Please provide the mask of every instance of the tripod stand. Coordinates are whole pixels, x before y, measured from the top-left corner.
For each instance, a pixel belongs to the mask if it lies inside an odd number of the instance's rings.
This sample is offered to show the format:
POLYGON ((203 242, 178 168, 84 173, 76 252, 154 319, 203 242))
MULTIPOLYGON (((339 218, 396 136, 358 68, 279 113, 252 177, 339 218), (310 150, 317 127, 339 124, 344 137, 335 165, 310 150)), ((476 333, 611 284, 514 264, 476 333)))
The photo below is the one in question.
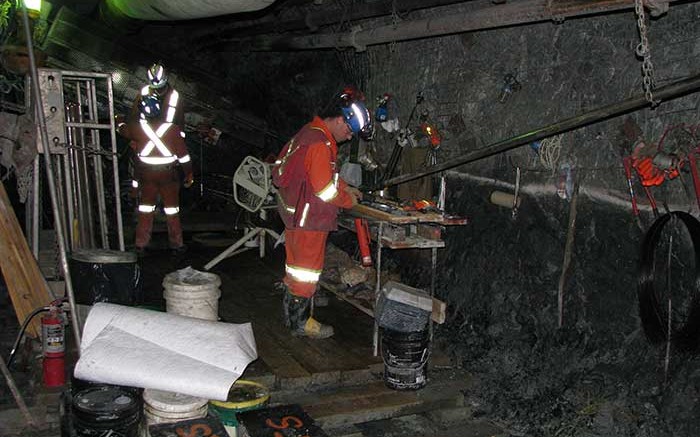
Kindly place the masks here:
MULTIPOLYGON (((233 191, 235 203, 251 213, 258 213, 263 222, 267 219, 267 210, 276 208, 272 199, 271 192, 274 188, 271 183, 269 165, 249 155, 243 161, 234 174, 233 181, 233 191)), ((260 258, 265 256, 266 246, 265 236, 269 235, 279 242, 282 236, 273 230, 263 226, 256 226, 248 231, 238 240, 206 264, 203 269, 209 270, 224 259, 251 249, 256 246, 246 244, 257 240, 260 258)))

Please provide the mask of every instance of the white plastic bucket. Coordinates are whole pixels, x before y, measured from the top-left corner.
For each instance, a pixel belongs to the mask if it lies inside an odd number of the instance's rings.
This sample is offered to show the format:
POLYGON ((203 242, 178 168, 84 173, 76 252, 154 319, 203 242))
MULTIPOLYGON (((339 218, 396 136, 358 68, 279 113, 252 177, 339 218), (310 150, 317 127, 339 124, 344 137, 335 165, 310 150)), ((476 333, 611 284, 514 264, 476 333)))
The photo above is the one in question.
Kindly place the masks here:
POLYGON ((218 275, 212 273, 202 272, 189 267, 167 274, 163 280, 164 296, 166 303, 166 312, 191 317, 214 321, 218 321, 218 301, 221 295, 220 287, 221 281, 218 275))
MULTIPOLYGON (((190 396, 183 394, 151 389, 145 389, 143 393, 145 426, 146 431, 150 425, 179 422, 179 421, 206 417, 208 410, 207 399, 190 396)), ((150 435, 147 431, 144 435, 150 435)))

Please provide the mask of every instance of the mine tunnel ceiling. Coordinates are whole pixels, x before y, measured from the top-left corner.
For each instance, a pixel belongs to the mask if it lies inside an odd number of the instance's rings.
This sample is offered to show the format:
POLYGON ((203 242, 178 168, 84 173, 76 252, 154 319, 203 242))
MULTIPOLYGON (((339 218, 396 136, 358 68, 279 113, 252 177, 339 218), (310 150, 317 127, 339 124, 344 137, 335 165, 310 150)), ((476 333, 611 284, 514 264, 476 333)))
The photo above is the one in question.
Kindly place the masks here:
MULTIPOLYGON (((278 0, 268 7, 254 12, 214 16, 209 18, 165 23, 150 22, 150 26, 177 32, 179 42, 187 41, 187 45, 193 50, 217 52, 283 50, 307 50, 351 47, 362 52, 367 46, 486 29, 549 21, 560 22, 574 17, 634 10, 635 0, 477 0, 465 1, 443 0, 367 0, 363 1, 319 0, 278 0)), ((670 4, 681 0, 647 2, 653 17, 662 14, 670 4)))
MULTIPOLYGON (((58 0, 53 6, 67 6, 74 14, 64 14, 66 25, 53 32, 55 46, 64 47, 73 52, 81 51, 103 63, 145 65, 155 59, 161 59, 176 72, 200 83, 189 98, 193 101, 205 95, 218 96, 211 99, 204 98, 200 106, 218 107, 225 111, 231 107, 220 84, 219 72, 205 69, 193 60, 211 53, 280 50, 286 51, 349 48, 359 51, 373 45, 539 22, 559 22, 581 16, 619 12, 632 13, 635 0, 401 0, 210 0, 203 6, 199 0, 58 0), (153 16, 143 5, 157 11, 168 20, 152 20, 153 16), (97 40, 107 41, 96 45, 97 40)), ((650 2, 652 16, 661 14, 669 3, 650 2)), ((54 50, 55 56, 63 54, 54 50)))

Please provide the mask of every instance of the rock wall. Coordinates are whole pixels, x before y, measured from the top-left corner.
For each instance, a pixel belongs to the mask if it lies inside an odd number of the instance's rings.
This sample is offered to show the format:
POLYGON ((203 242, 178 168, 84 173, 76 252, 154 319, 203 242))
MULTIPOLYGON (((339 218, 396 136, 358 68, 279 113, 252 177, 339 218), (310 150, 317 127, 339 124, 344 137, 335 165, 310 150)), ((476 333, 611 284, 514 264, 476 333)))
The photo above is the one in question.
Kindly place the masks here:
MULTIPOLYGON (((619 435, 690 436, 696 432, 698 388, 697 357, 672 349, 667 359, 665 345, 652 345, 645 339, 638 313, 637 286, 640 243, 654 218, 638 181, 634 183, 642 209, 638 226, 632 215, 621 156, 631 152, 635 139, 624 136, 622 127, 627 117, 636 123, 645 142, 657 144, 669 128, 684 123, 690 132, 698 122, 696 93, 562 134, 559 147, 553 146, 538 155, 529 145, 447 171, 447 211, 472 218, 471 225, 446 229, 446 248, 439 253, 438 294, 448 302, 450 319, 437 333, 449 338, 456 357, 480 375, 481 388, 471 394, 485 414, 505 420, 514 435, 619 435), (579 186, 571 261, 562 281, 563 325, 559 327, 558 299, 574 186, 579 186), (493 190, 513 193, 517 167, 521 169, 521 205, 513 219, 511 209, 488 202, 493 190)), ((399 104, 401 125, 405 124, 418 92, 426 99, 418 108, 444 135, 439 158, 444 162, 467 152, 642 93, 641 63, 633 52, 639 40, 633 11, 620 14, 478 32, 368 48, 370 69, 369 94, 393 93, 399 104), (521 88, 503 97, 504 77, 512 73, 521 88)), ((672 5, 668 14, 650 23, 648 33, 658 87, 700 73, 698 4, 672 5)), ((666 235, 675 234, 673 286, 677 312, 673 324, 686 322, 689 298, 696 290, 692 279, 695 267, 687 232, 676 222, 666 235)), ((687 165, 680 177, 652 189, 662 213, 666 202, 669 209, 698 213, 687 165)), ((671 152, 686 151, 695 146, 695 138, 683 140, 676 129, 667 134, 662 149, 671 152)), ((394 137, 380 129, 375 144, 385 163, 392 150, 394 137)), ((413 263, 404 273, 413 282, 426 284, 427 270, 413 263)), ((413 260, 427 267, 429 258, 419 253, 413 260)), ((418 131, 416 118, 410 126, 418 131)))

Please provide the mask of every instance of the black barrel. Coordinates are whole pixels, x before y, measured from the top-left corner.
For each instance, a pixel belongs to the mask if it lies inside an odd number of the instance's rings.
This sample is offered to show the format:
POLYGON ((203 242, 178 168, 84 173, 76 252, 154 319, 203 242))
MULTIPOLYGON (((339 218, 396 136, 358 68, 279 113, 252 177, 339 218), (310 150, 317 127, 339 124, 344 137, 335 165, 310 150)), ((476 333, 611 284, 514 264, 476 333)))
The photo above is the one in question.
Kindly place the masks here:
POLYGON ((142 300, 142 292, 141 275, 136 253, 101 249, 78 249, 73 252, 69 259, 70 273, 75 295, 76 303, 83 305, 92 305, 98 302, 107 302, 124 305, 133 306, 139 305, 142 300))
POLYGON ((427 367, 430 351, 430 343, 429 332, 426 330, 414 332, 403 332, 382 328, 381 345, 382 356, 384 363, 384 381, 388 387, 397 390, 416 390, 425 386, 427 382, 427 367))
POLYGON ((111 435, 123 437, 139 437, 139 428, 142 411, 142 398, 134 393, 115 386, 101 386, 88 388, 79 392, 72 397, 72 422, 76 437, 93 437, 111 435))

